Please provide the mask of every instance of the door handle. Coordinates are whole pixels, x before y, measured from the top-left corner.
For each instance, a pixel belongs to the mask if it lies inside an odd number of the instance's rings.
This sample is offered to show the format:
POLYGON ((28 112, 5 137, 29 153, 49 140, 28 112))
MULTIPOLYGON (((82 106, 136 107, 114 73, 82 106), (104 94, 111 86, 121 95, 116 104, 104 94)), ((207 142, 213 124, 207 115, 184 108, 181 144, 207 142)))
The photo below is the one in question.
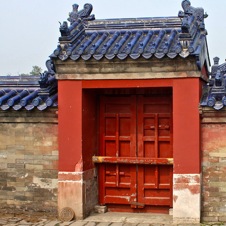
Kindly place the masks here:
POLYGON ((170 126, 168 125, 159 125, 159 129, 165 130, 169 130, 170 128, 170 126))
POLYGON ((155 130, 155 126, 153 125, 144 125, 144 129, 147 130, 151 130, 149 129, 154 130, 155 130))

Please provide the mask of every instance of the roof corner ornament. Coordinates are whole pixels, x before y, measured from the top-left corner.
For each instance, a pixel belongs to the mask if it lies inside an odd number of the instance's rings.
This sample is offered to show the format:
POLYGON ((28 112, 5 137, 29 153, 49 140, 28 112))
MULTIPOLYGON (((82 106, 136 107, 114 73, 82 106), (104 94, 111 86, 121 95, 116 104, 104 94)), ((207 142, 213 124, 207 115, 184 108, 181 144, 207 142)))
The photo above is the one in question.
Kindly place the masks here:
POLYGON ((219 65, 219 62, 220 58, 218 57, 214 57, 213 59, 214 63, 214 67, 215 66, 219 65))
POLYGON ((44 72, 40 74, 39 85, 40 83, 40 88, 43 89, 41 88, 46 88, 50 85, 52 84, 53 80, 55 80, 55 68, 53 63, 50 59, 46 61, 46 66, 48 70, 49 71, 44 71, 44 72))
MULTIPOLYGON (((208 17, 209 16, 205 13, 203 8, 198 8, 192 7, 190 1, 188 0, 183 0, 181 6, 182 4, 183 11, 179 11, 178 16, 181 20, 181 31, 179 34, 179 39, 182 49, 181 53, 179 54, 183 57, 187 56, 191 53, 195 53, 195 50, 197 46, 197 41, 198 39, 194 37, 198 34, 198 36, 203 36, 207 35, 207 30, 206 32, 205 26, 204 19, 208 17)), ((199 60, 197 62, 197 66, 200 67, 200 62, 198 62, 199 60)))
POLYGON ((40 90, 38 92, 38 96, 43 100, 48 100, 46 99, 52 95, 58 96, 57 95, 57 81, 55 75, 56 74, 55 67, 52 60, 50 59, 46 61, 46 66, 48 70, 49 71, 44 71, 44 73, 41 73, 40 76, 39 82, 40 86, 40 90))
POLYGON ((75 28, 78 24, 85 25, 88 21, 95 20, 95 15, 91 14, 93 7, 91 4, 87 3, 84 6, 84 8, 82 10, 78 11, 79 5, 77 4, 73 4, 72 7, 73 8, 72 12, 69 13, 69 18, 67 19, 70 23, 70 26, 69 26, 67 21, 65 21, 62 23, 60 23, 60 29, 61 37, 69 37, 75 28))
POLYGON ((190 33, 194 25, 195 25, 196 28, 202 30, 200 31, 205 31, 205 28, 204 19, 208 17, 208 14, 204 13, 204 9, 202 8, 198 8, 192 7, 190 1, 188 0, 183 0, 182 3, 182 7, 184 11, 179 11, 178 16, 179 17, 182 19, 182 24, 181 29, 182 27, 182 33, 190 33))
POLYGON ((91 15, 92 9, 93 11, 93 6, 91 4, 87 3, 84 6, 84 8, 82 10, 78 11, 79 5, 77 4, 73 4, 72 6, 72 10, 73 8, 72 12, 69 13, 69 16, 68 21, 69 21, 71 25, 75 22, 84 21, 88 21, 95 20, 95 15, 91 15))
POLYGON ((226 63, 219 65, 219 59, 220 58, 216 57, 212 60, 214 60, 214 64, 211 71, 209 82, 205 88, 205 91, 202 98, 201 105, 202 106, 206 106, 214 108, 216 110, 221 110, 225 105, 226 107, 226 63))
POLYGON ((68 25, 68 24, 65 20, 61 25, 61 22, 59 22, 60 24, 60 32, 62 37, 67 36, 71 35, 70 34, 70 31, 68 25))

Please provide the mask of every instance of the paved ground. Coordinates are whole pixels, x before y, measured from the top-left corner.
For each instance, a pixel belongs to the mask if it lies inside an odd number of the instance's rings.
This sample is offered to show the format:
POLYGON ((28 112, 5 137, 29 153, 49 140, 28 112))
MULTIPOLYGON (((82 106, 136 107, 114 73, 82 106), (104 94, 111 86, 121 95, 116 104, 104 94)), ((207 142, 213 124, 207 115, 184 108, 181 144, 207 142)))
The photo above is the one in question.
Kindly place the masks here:
MULTIPOLYGON (((52 221, 45 219, 41 219, 36 222, 29 222, 25 220, 20 218, 10 217, 0 218, 0 226, 6 225, 9 226, 70 226, 126 226, 166 226, 175 225, 172 221, 172 216, 160 214, 140 214, 118 213, 106 213, 104 214, 100 214, 91 216, 83 220, 67 222, 61 222, 57 220, 52 221)), ((179 226, 187 225, 188 226, 208 225, 217 226, 222 225, 226 225, 226 224, 179 224, 179 226)))

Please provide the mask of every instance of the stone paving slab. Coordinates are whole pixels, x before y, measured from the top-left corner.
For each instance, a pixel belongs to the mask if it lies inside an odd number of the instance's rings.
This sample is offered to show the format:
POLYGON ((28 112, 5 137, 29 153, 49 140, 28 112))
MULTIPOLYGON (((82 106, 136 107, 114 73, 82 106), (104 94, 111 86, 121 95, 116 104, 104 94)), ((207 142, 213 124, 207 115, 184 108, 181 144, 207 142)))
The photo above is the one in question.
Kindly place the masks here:
POLYGON ((84 226, 96 226, 96 223, 94 222, 89 222, 84 226))
MULTIPOLYGON (((139 223, 124 223, 123 226, 137 226, 138 224, 139 223)), ((147 226, 149 226, 148 224, 147 226)), ((140 223, 139 225, 140 226, 140 223)))
POLYGON ((56 220, 54 221, 52 221, 44 225, 46 226, 58 226, 59 225, 60 221, 56 220), (57 225, 57 224, 58 224, 58 225, 57 225))
POLYGON ((89 222, 84 221, 86 222, 82 221, 77 221, 73 222, 70 226, 84 226, 89 222))
POLYGON ((150 214, 146 215, 142 214, 137 214, 117 213, 109 213, 104 215, 98 214, 100 215, 94 215, 82 220, 67 222, 62 222, 58 220, 52 220, 52 221, 45 219, 41 219, 40 221, 32 223, 20 218, 9 217, 0 219, 0 226, 57 226, 218 226, 223 225, 221 226, 226 226, 226 224, 219 224, 221 223, 216 224, 212 223, 208 224, 174 224, 172 221, 172 216, 167 215, 155 214, 150 214))
POLYGON ((111 224, 111 222, 101 222, 100 224, 99 222, 97 226, 110 226, 111 224))
POLYGON ((119 222, 121 223, 112 223, 111 226, 123 226, 123 223, 119 222))

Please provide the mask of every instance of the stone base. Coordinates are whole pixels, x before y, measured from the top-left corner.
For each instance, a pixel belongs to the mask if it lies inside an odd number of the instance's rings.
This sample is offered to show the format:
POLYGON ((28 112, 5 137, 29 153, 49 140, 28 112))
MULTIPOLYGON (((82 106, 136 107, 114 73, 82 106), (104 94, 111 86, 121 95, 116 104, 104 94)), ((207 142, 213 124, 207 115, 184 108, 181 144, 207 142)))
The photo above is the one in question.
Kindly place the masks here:
POLYGON ((174 174, 174 178, 173 201, 173 222, 176 223, 200 223, 201 203, 201 194, 200 175, 198 174, 174 174))
POLYGON ((106 213, 107 211, 107 206, 104 206, 96 205, 94 208, 95 213, 106 213))
POLYGON ((92 169, 84 172, 58 172, 58 207, 59 213, 63 209, 67 207, 71 208, 74 211, 76 220, 81 220, 88 216, 93 209, 96 204, 98 199, 97 184, 95 175, 95 171, 96 170, 92 169))

